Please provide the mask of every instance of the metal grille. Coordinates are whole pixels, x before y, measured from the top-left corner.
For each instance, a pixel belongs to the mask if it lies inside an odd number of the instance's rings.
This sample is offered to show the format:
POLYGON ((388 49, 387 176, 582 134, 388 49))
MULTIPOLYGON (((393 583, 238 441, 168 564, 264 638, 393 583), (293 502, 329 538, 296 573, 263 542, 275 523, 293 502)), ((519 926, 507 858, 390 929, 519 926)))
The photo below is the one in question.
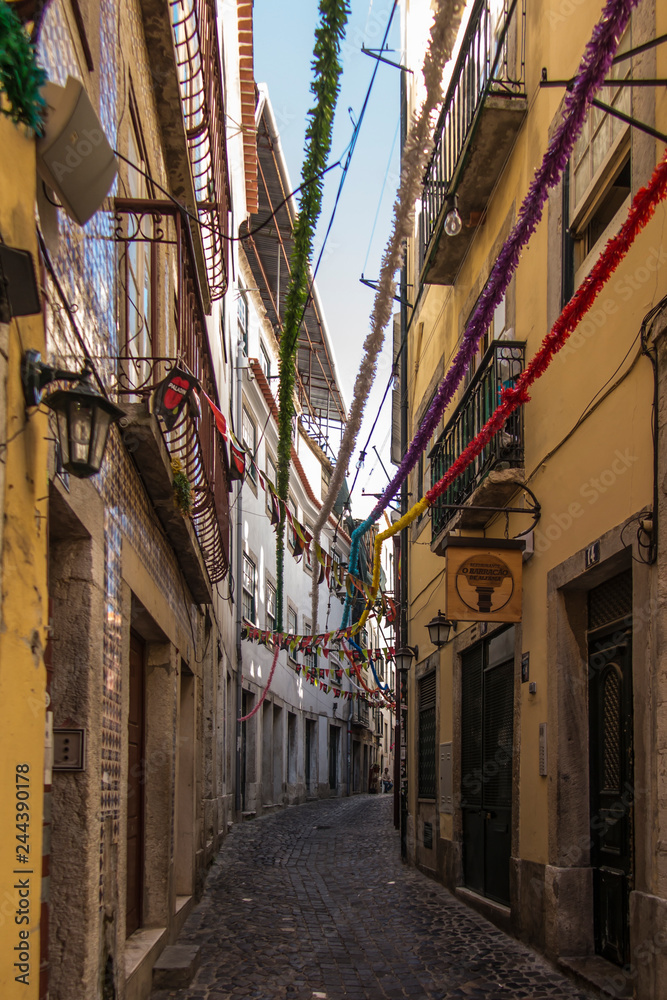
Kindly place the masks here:
POLYGON ((462 778, 461 783, 462 801, 463 805, 481 805, 482 727, 482 668, 483 646, 479 645, 462 656, 462 778))
MULTIPOLYGON (((452 417, 431 452, 431 486, 438 482, 485 424, 500 402, 502 390, 513 385, 524 369, 525 347, 523 342, 508 342, 493 341, 452 417)), ((448 488, 432 508, 432 538, 436 537, 456 514, 448 505, 463 504, 492 468, 501 461, 507 467, 522 467, 524 459, 524 435, 523 412, 520 408, 509 418, 504 427, 484 448, 464 472, 448 488)))
POLYGON ((485 672, 484 706, 484 732, 483 736, 484 750, 484 807, 511 807, 512 777, 513 699, 513 660, 485 672))
POLYGON ((418 793, 420 797, 431 798, 435 799, 436 795, 436 676, 434 671, 419 682, 419 750, 418 793))
POLYGON ((433 849, 433 827, 432 823, 425 822, 423 826, 423 845, 425 849, 433 849))
POLYGON ((620 737, 621 678, 613 666, 604 680, 603 707, 603 790, 612 792, 620 789, 621 752, 620 737))
POLYGON ((628 569, 590 591, 589 596, 588 628, 592 630, 621 619, 630 618, 632 614, 632 572, 628 569))

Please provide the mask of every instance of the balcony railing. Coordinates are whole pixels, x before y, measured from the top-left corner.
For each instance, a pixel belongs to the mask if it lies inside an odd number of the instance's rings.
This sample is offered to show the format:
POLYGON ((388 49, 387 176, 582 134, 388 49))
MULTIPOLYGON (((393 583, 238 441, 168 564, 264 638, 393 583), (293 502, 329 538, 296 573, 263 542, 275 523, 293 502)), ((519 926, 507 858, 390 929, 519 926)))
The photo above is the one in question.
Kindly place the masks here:
POLYGON ((172 27, 178 72, 181 103, 199 217, 202 224, 201 232, 211 297, 214 301, 223 295, 227 286, 228 207, 229 201, 222 76, 215 9, 213 0, 170 0, 172 27))
MULTIPOLYGON (((212 363, 188 220, 171 202, 145 199, 119 199, 115 200, 115 237, 119 245, 119 315, 123 348, 120 355, 117 390, 120 400, 145 401, 177 361, 199 379, 202 388, 215 401, 216 395, 212 363)), ((218 435, 210 408, 204 404, 199 414, 187 406, 172 431, 164 431, 163 436, 170 458, 179 460, 192 488, 193 498, 192 521, 206 569, 213 585, 226 575, 228 563, 228 494, 226 472, 218 435)))
POLYGON ((508 98, 525 96, 525 61, 524 50, 525 0, 477 0, 473 8, 436 129, 436 146, 425 177, 422 199, 420 269, 428 246, 440 222, 447 194, 457 189, 457 179, 465 161, 467 148, 476 129, 484 104, 491 95, 508 98))
MULTIPOLYGON (((431 465, 431 486, 438 482, 480 430, 499 404, 502 388, 511 387, 524 369, 525 343, 519 342, 493 341, 452 417, 439 440, 430 453, 431 465)), ((501 463, 507 468, 522 467, 524 454, 523 408, 519 408, 512 414, 502 430, 494 437, 475 460, 448 488, 432 507, 432 537, 434 541, 455 514, 448 506, 463 504, 490 471, 501 463)))

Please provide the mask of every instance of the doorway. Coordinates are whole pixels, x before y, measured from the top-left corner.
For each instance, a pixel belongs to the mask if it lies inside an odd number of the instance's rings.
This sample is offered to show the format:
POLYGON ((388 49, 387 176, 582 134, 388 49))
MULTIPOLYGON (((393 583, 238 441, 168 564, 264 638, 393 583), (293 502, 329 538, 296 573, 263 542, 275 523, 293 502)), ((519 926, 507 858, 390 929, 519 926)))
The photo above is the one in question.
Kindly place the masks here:
POLYGON ((305 782, 307 795, 312 793, 312 786, 311 773, 313 764, 315 735, 315 721, 306 718, 305 733, 305 782))
POLYGON ((588 612, 589 729, 591 863, 593 872, 595 951, 609 961, 622 966, 630 961, 629 923, 629 899, 633 884, 633 763, 632 662, 632 587, 631 570, 611 579, 590 592, 588 612))
POLYGON ((510 627, 466 651, 462 658, 461 800, 462 804, 464 884, 467 888, 505 905, 510 904, 510 879, 514 680, 514 628, 510 627))
POLYGON ((181 660, 180 689, 180 705, 178 729, 178 775, 176 801, 177 806, 176 827, 175 876, 175 889, 177 896, 191 896, 193 888, 195 848, 194 841, 194 827, 196 814, 195 801, 194 747, 195 727, 195 677, 185 662, 181 660))
POLYGON ((336 726, 330 726, 329 757, 329 789, 335 791, 338 786, 338 763, 340 748, 340 727, 336 726))
POLYGON ((144 722, 144 681, 145 643, 135 632, 130 633, 130 675, 129 682, 127 810, 127 827, 126 831, 127 861, 126 936, 130 935, 140 927, 142 915, 144 838, 144 796, 143 792, 145 731, 144 722))

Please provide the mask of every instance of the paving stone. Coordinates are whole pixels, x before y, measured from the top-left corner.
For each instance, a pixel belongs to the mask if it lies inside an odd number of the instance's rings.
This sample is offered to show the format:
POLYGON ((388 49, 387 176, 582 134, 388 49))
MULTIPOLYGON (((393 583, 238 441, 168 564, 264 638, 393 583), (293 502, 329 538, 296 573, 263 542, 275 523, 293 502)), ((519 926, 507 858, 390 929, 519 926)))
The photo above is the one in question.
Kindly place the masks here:
POLYGON ((329 1000, 564 1000, 592 1000, 592 995, 555 971, 545 960, 495 927, 425 875, 401 863, 398 836, 393 827, 393 803, 390 796, 359 796, 314 802, 263 815, 248 823, 234 825, 211 869, 202 900, 187 918, 178 945, 201 946, 201 964, 190 987, 153 991, 152 1000, 318 1000, 321 993, 329 1000))

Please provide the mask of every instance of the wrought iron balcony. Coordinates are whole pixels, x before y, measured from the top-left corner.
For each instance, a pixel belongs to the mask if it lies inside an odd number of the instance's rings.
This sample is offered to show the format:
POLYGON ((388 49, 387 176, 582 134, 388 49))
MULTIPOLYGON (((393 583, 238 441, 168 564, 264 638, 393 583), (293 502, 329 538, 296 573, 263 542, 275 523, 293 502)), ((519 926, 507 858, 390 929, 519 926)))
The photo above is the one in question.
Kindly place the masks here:
POLYGON ((476 0, 436 128, 436 146, 424 182, 420 220, 419 268, 422 283, 453 284, 478 225, 482 222, 489 199, 513 145, 527 109, 525 94, 525 0, 476 0), (447 196, 455 193, 458 198, 458 209, 463 221, 462 232, 453 237, 443 235, 447 196))
POLYGON ((177 361, 198 378, 202 388, 213 400, 217 399, 211 357, 188 220, 170 201, 119 199, 115 200, 115 238, 118 244, 119 323, 124 347, 117 361, 117 392, 120 400, 127 400, 124 438, 159 517, 171 541, 193 595, 200 604, 208 602, 208 583, 220 582, 228 570, 228 492, 226 468, 211 410, 206 404, 200 410, 187 406, 172 431, 162 428, 147 405, 152 391, 177 361), (177 458, 191 485, 193 498, 191 519, 184 518, 173 503, 173 476, 170 462, 177 458))
MULTIPOLYGON (((513 385, 524 368, 525 346, 524 342, 493 341, 439 440, 430 453, 431 467, 431 486, 438 482, 480 430, 498 406, 502 389, 513 385)), ((457 515, 457 511, 448 509, 448 505, 462 505, 468 499, 492 470, 522 468, 524 457, 523 407, 512 414, 502 430, 494 437, 475 460, 448 488, 432 507, 432 547, 436 546, 442 533, 457 515)), ((508 476, 508 484, 496 484, 510 494, 517 489, 515 477, 508 476)), ((483 516, 484 522, 490 518, 483 516)))

